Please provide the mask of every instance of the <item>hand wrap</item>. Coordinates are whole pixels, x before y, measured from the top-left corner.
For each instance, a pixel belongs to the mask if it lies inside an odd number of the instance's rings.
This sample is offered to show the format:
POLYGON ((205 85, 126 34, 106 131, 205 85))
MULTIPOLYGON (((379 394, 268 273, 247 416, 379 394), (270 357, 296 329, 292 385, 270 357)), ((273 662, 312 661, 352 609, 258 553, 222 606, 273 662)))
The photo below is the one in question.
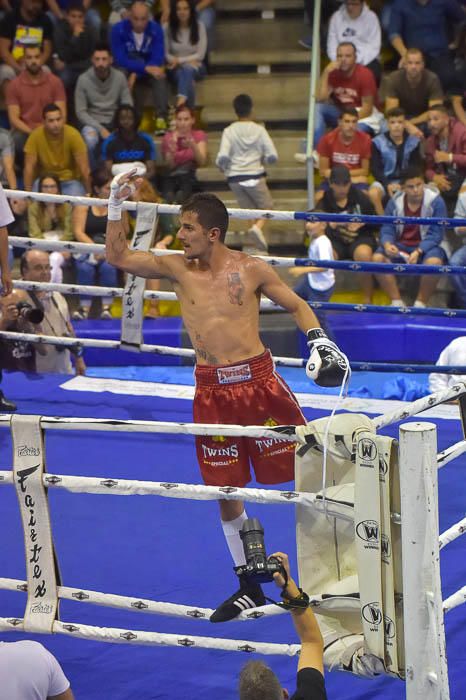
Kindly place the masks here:
POLYGON ((125 173, 117 175, 112 179, 109 199, 108 202, 108 221, 120 221, 122 217, 122 203, 136 190, 135 185, 125 179, 124 182, 120 182, 129 175, 136 175, 137 169, 133 167, 125 173))

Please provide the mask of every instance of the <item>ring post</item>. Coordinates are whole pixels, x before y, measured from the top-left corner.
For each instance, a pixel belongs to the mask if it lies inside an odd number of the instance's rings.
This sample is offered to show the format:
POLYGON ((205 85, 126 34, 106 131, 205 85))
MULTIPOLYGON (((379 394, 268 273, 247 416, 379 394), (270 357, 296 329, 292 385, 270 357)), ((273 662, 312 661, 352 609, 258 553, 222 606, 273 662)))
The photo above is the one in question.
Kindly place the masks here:
POLYGON ((450 700, 449 690, 440 577, 438 510, 437 454, 436 425, 426 422, 414 422, 400 425, 400 471, 402 538, 403 600, 406 665, 406 700, 450 700))

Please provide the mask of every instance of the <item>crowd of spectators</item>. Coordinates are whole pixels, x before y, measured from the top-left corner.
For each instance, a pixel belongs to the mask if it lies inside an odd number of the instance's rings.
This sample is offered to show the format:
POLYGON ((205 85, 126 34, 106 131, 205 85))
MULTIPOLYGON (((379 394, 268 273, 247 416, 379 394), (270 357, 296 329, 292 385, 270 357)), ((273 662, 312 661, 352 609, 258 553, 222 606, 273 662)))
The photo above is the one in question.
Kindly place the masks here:
MULTIPOLYGON (((90 0, 19 0, 9 6, 0 21, 0 86, 8 116, 0 132, 0 181, 6 186, 62 194, 104 196, 114 168, 128 162, 141 162, 146 169, 148 201, 182 202, 200 187, 195 171, 208 161, 207 134, 195 126, 196 82, 206 78, 215 18, 214 0, 111 0, 109 16, 90 0), (148 104, 153 108, 153 134, 140 129, 141 118, 148 104)), ((414 217, 418 212, 466 213, 466 58, 465 3, 458 0, 395 0, 391 3, 329 0, 323 7, 322 42, 328 58, 319 80, 314 137, 319 186, 316 203, 319 210, 335 213, 395 213, 414 217)), ((333 258, 362 261, 403 260, 413 262, 445 262, 451 254, 443 230, 416 226, 378 229, 365 225, 332 223, 322 228, 311 225, 307 230, 314 251, 331 249, 333 258)), ((212 156, 241 208, 274 209, 266 177, 266 166, 278 160, 275 145, 264 127, 255 121, 251 96, 238 94, 231 107, 237 119, 223 131, 219 151, 212 156)), ((28 205, 20 200, 10 202, 16 216, 9 233, 58 240, 103 241, 104 208, 34 203, 28 205)), ((118 279, 100 257, 52 253, 49 262, 53 282, 74 278, 81 284, 117 285, 118 279)), ((312 278, 297 282, 301 294, 330 294, 336 280, 331 275, 312 278)), ((248 240, 254 250, 268 250, 265 220, 249 221, 248 240)), ((403 303, 394 278, 379 276, 377 280, 395 305, 403 303)), ((415 303, 426 304, 435 288, 434 277, 422 283, 415 303)), ((372 301, 374 281, 368 274, 359 277, 365 303, 372 301)), ((91 300, 82 298, 75 314, 76 320, 88 318, 91 300)), ((110 318, 110 299, 102 299, 101 318, 110 318)), ((452 260, 461 264, 466 258, 466 247, 454 252, 452 260)), ((466 292, 454 278, 458 300, 466 299, 466 292)), ((158 239, 175 244, 174 237, 160 232, 158 239)), ((304 3, 308 17, 312 16, 313 0, 304 3)))
MULTIPOLYGON (((109 5, 89 0, 19 0, 0 3, 0 94, 5 110, 0 116, 0 182, 3 186, 53 194, 106 196, 115 168, 129 162, 143 163, 145 171, 144 201, 180 203, 199 187, 195 170, 207 163, 207 138, 205 132, 194 127, 195 83, 207 76, 207 50, 212 44, 215 13, 213 0, 113 0, 109 5), (144 132, 140 127, 142 118, 149 124, 153 127, 144 132)), ((104 243, 106 207, 83 207, 18 199, 9 201, 15 220, 8 225, 9 234, 43 239, 104 243)), ((118 286, 122 281, 102 256, 52 252, 47 261, 51 282, 75 281, 83 285, 118 286)), ((92 300, 83 296, 73 314, 74 320, 87 319, 92 300)), ((175 245, 174 235, 166 235, 166 222, 160 222, 156 245, 175 245)), ((105 298, 95 307, 102 319, 111 318, 111 298, 105 298)), ((157 305, 151 304, 153 316, 157 305)))
MULTIPOLYGON (((314 159, 319 175, 315 206, 321 211, 414 217, 419 216, 464 216, 466 212, 466 31, 466 3, 454 0, 394 0, 390 3, 366 2, 361 0, 328 3, 324 17, 325 32, 322 38, 328 59, 319 79, 314 132, 314 159)), ((442 265, 448 261, 461 266, 466 260, 466 245, 461 245, 466 227, 457 227, 454 232, 441 226, 387 225, 377 227, 329 223, 324 230, 335 258, 368 262, 404 262, 442 265)), ((432 274, 421 277, 414 304, 420 307, 427 306, 439 279, 432 274)), ((384 274, 375 277, 395 307, 404 304, 395 276, 384 274)), ((372 303, 374 279, 367 273, 359 277, 364 303, 372 303)), ((458 304, 466 306, 466 291, 462 276, 452 278, 458 304)), ((307 14, 312 17, 313 2, 306 2, 307 14)), ((313 274, 309 273, 308 286, 312 287, 313 274)))

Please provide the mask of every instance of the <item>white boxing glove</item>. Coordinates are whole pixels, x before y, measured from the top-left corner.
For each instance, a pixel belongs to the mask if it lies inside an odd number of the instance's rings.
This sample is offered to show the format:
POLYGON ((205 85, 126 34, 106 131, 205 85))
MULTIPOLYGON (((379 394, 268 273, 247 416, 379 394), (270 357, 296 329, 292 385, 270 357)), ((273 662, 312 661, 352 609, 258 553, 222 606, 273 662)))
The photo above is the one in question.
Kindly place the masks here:
POLYGON ((133 167, 123 173, 115 176, 112 180, 111 185, 110 194, 108 202, 108 221, 120 221, 122 217, 122 205, 125 200, 129 198, 136 188, 136 187, 131 181, 132 178, 137 175, 137 168, 133 167))
POLYGON ((330 387, 341 386, 345 378, 349 379, 351 372, 348 359, 345 354, 341 352, 336 344, 328 338, 323 330, 319 328, 315 328, 307 331, 308 345, 310 349, 310 356, 306 366, 306 372, 307 376, 321 386, 330 387))

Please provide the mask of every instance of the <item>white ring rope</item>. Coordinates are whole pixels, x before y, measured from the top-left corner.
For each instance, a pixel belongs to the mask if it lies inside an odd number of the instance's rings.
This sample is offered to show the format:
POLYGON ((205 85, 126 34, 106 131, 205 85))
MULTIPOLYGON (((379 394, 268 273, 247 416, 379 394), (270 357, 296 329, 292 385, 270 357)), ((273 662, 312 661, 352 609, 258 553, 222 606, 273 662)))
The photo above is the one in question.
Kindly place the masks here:
MULTIPOLYGON (((279 438, 286 441, 306 443, 305 435, 301 435, 300 426, 279 426, 273 427, 190 423, 101 418, 41 416, 40 423, 42 428, 58 430, 86 430, 128 432, 166 433, 170 434, 177 433, 199 435, 209 435, 238 436, 260 438, 279 438)), ((441 403, 455 399, 460 395, 466 392, 466 384, 461 382, 447 389, 432 394, 407 404, 401 409, 383 414, 371 420, 376 431, 380 429, 433 407, 441 403)), ((0 414, 0 426, 9 427, 11 418, 9 414, 0 414)), ((76 345, 87 342, 88 341, 73 341, 76 345)), ((21 333, 31 339, 37 336, 21 333)), ((57 338, 50 336, 43 336, 52 340, 57 338)), ((65 341, 73 343, 72 339, 61 339, 65 341)))
MULTIPOLYGON (((27 333, 21 333, 10 331, 0 331, 0 338, 4 338, 8 340, 19 340, 32 343, 39 344, 61 345, 67 347, 90 347, 116 349, 121 349, 121 340, 116 340, 94 339, 43 335, 27 333)), ((195 358, 195 351, 190 348, 182 348, 171 346, 142 344, 138 347, 138 351, 166 355, 195 358)), ((274 363, 280 366, 303 367, 306 363, 305 359, 284 357, 273 357, 274 363)))
POLYGON ((462 535, 466 533, 466 517, 461 520, 452 526, 439 536, 439 545, 441 549, 448 544, 452 542, 456 539, 462 535))
MULTIPOLYGON (((29 249, 37 249, 49 251, 70 252, 80 254, 105 254, 105 244, 91 244, 72 241, 55 241, 43 239, 9 236, 8 241, 14 247, 29 249)), ((260 255, 252 255, 252 257, 257 258, 266 262, 274 267, 292 267, 296 266, 296 257, 279 257, 260 255)), ((179 255, 183 254, 182 250, 150 248, 150 252, 156 256, 179 255)))
MULTIPOLYGON (((76 623, 68 623, 57 620, 53 622, 52 633, 57 634, 63 634, 89 640, 116 643, 128 643, 153 646, 165 646, 206 648, 229 651, 237 651, 249 653, 253 652, 266 655, 281 655, 294 656, 300 653, 301 645, 294 645, 216 638, 177 634, 172 634, 113 628, 98 627, 76 623)), ((25 632, 23 618, 0 618, 0 630, 25 632)))
MULTIPOLYGON (((229 486, 222 487, 191 484, 181 484, 169 482, 158 482, 134 480, 116 479, 105 477, 92 477, 72 476, 46 473, 43 477, 43 485, 48 488, 58 488, 77 493, 99 494, 127 496, 134 495, 151 495, 172 498, 179 498, 199 500, 240 500, 264 504, 269 503, 278 504, 289 503, 302 505, 324 513, 325 506, 319 494, 292 491, 267 489, 233 487, 229 486)), ((330 515, 354 523, 354 510, 352 506, 328 498, 329 504, 327 509, 330 515)), ((0 485, 10 485, 14 484, 12 471, 1 470, 0 475, 0 485)))
POLYGON ((409 403, 403 408, 383 414, 373 419, 372 420, 376 432, 382 428, 413 416, 437 405, 445 402, 458 399, 459 396, 466 392, 466 383, 461 382, 452 386, 445 390, 439 391, 409 403))
MULTIPOLYGON (((261 426, 248 426, 217 424, 185 423, 123 419, 75 417, 63 417, 41 416, 40 421, 41 428, 56 430, 83 430, 115 432, 133 432, 196 435, 218 435, 235 437, 240 436, 258 438, 270 438, 293 442, 298 442, 302 439, 296 435, 295 426, 286 426, 287 433, 281 431, 281 425, 274 428, 261 426)), ((7 414, 0 414, 0 426, 9 427, 11 416, 7 414)))
POLYGON ((443 609, 445 613, 462 604, 466 603, 466 585, 453 594, 443 601, 443 609))
POLYGON ((437 455, 437 459, 438 467, 440 468, 444 466, 457 457, 466 452, 466 439, 452 445, 441 452, 437 455))
MULTIPOLYGON (((58 586, 58 597, 62 599, 133 611, 175 617, 185 617, 207 621, 215 609, 155 601, 148 599, 125 596, 63 586, 58 586)), ((286 610, 270 603, 252 611, 242 611, 234 620, 244 621, 257 619, 267 616, 274 616, 284 614, 286 610)), ((14 579, 0 578, 0 589, 26 593, 28 589, 27 581, 14 579)), ((311 598, 313 606, 325 608, 327 600, 318 595, 311 598)))
MULTIPOLYGON (((58 586, 58 598, 74 601, 115 608, 174 617, 184 617, 207 622, 215 609, 156 601, 149 599, 132 597, 61 586, 58 586)), ((310 602, 313 608, 322 611, 350 611, 359 610, 360 606, 359 598, 352 596, 329 596, 315 595, 310 597, 310 602)), ((286 610, 273 604, 269 604, 250 610, 242 611, 235 619, 235 621, 246 621, 286 614, 286 610)), ((28 589, 27 581, 23 580, 0 578, 0 589, 26 593, 28 589)))
MULTIPOLYGON (((109 205, 107 199, 84 196, 58 195, 18 190, 5 189, 4 192, 8 198, 21 199, 31 199, 51 203, 69 203, 75 206, 92 206, 105 207, 109 205)), ((271 210, 227 208, 228 213, 231 218, 247 220, 263 218, 270 220, 287 221, 294 221, 298 226, 301 222, 296 220, 292 211, 271 210)), ((159 214, 167 214, 178 215, 181 210, 181 206, 158 203, 154 203, 153 206, 159 214)), ((121 208, 128 210, 137 210, 138 202, 124 201, 121 208)))
MULTIPOLYGON (((124 289, 120 287, 108 287, 84 285, 55 283, 38 282, 34 282, 23 280, 15 280, 13 283, 14 288, 37 292, 50 291, 55 291, 64 294, 81 294, 89 296, 102 297, 123 297, 124 289)), ((179 301, 175 292, 146 290, 143 295, 144 299, 150 299, 172 301, 179 301)), ((284 308, 267 299, 262 299, 260 305, 260 310, 280 310, 284 308)))

